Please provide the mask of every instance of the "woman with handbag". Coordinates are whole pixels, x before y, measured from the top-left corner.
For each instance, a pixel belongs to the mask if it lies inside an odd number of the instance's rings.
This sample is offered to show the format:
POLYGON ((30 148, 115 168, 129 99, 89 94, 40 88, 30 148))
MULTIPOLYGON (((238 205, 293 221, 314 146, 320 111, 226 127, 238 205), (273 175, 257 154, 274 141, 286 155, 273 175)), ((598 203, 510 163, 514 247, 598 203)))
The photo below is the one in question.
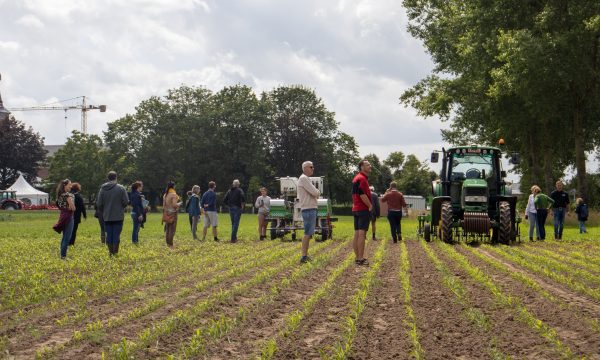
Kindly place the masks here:
POLYGON ((175 234, 177 223, 177 213, 179 208, 181 204, 178 201, 178 197, 175 190, 175 184, 173 181, 169 181, 163 197, 163 213, 162 222, 164 223, 165 237, 167 245, 171 248, 173 247, 173 239, 175 234))
POLYGON ((62 238, 60 248, 61 259, 65 260, 67 255, 67 251, 71 237, 74 225, 74 221, 73 214, 75 210, 74 197, 71 192, 72 183, 68 178, 59 183, 56 193, 57 199, 57 205, 60 210, 59 220, 53 227, 54 230, 60 233, 62 232, 62 238))

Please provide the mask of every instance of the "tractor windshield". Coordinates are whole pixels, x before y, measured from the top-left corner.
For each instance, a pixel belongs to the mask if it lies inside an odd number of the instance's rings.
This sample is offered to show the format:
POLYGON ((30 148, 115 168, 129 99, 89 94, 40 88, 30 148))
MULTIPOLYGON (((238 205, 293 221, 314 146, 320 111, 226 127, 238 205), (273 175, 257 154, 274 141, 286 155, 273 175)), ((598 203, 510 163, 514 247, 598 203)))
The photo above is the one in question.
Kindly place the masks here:
POLYGON ((487 179, 493 177, 493 154, 471 154, 468 153, 464 154, 452 154, 451 181, 456 181, 468 179, 487 179))

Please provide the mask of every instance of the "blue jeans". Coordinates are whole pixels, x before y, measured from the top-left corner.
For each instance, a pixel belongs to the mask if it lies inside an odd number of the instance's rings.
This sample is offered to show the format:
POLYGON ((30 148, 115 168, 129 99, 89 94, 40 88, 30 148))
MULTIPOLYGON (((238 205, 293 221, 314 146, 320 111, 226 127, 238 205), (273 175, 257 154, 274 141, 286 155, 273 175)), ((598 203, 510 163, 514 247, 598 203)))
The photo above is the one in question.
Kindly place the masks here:
POLYGON ((533 240, 534 228, 538 240, 540 237, 540 233, 539 228, 537 222, 537 213, 528 212, 527 214, 529 223, 529 238, 533 240))
POLYGON ((242 213, 242 209, 240 207, 234 206, 230 206, 229 210, 232 226, 231 240, 233 241, 237 240, 237 233, 242 213))
POLYGON ((585 221, 581 221, 580 219, 579 224, 580 234, 583 233, 587 233, 587 230, 585 226, 585 221))
POLYGON ((61 244, 60 248, 61 258, 65 258, 67 255, 67 251, 70 241, 74 226, 74 219, 72 215, 70 219, 70 220, 64 228, 62 234, 61 244))
POLYGON ((565 208, 555 208, 554 210, 553 208, 554 220, 554 232, 555 238, 562 238, 563 229, 566 210, 565 208))
POLYGON ((131 213, 131 215, 133 223, 132 238, 132 243, 137 245, 138 241, 138 236, 141 225, 141 223, 138 219, 139 215, 136 213, 131 213))
POLYGON ((112 253, 117 253, 120 241, 120 236, 122 229, 123 225, 123 221, 105 221, 106 239, 107 244, 112 253))

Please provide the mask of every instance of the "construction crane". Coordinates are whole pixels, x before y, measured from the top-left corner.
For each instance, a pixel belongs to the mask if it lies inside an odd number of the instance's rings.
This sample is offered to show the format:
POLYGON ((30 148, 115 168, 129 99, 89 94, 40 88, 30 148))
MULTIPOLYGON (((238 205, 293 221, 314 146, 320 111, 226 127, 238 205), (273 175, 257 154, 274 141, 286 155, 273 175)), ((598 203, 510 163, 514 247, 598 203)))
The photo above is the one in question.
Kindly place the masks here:
POLYGON ((105 105, 89 105, 86 100, 86 96, 80 96, 71 99, 63 100, 53 103, 39 106, 16 108, 10 108, 9 111, 28 111, 51 110, 63 110, 65 113, 65 120, 67 117, 67 110, 81 110, 81 130, 83 134, 87 134, 87 112, 91 110, 98 110, 101 112, 106 112, 107 106, 105 105), (81 104, 75 105, 56 106, 52 106, 53 104, 57 104, 77 99, 81 99, 81 104))

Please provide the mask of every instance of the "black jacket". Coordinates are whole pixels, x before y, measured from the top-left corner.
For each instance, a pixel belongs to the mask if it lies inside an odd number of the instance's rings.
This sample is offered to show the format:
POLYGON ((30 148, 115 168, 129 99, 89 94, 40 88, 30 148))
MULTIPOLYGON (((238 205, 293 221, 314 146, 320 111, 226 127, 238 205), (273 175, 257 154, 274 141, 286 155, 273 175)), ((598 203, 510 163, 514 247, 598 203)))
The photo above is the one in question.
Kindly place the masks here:
POLYGON ((74 192, 74 206, 75 204, 74 221, 76 223, 80 223, 82 214, 84 218, 87 219, 87 215, 85 205, 82 197, 80 193, 76 192, 75 194, 74 192))
POLYGON ((226 194, 223 200, 224 204, 230 207, 234 206, 238 207, 242 207, 242 204, 246 203, 245 202, 245 195, 243 191, 243 190, 238 187, 232 187, 226 194))

